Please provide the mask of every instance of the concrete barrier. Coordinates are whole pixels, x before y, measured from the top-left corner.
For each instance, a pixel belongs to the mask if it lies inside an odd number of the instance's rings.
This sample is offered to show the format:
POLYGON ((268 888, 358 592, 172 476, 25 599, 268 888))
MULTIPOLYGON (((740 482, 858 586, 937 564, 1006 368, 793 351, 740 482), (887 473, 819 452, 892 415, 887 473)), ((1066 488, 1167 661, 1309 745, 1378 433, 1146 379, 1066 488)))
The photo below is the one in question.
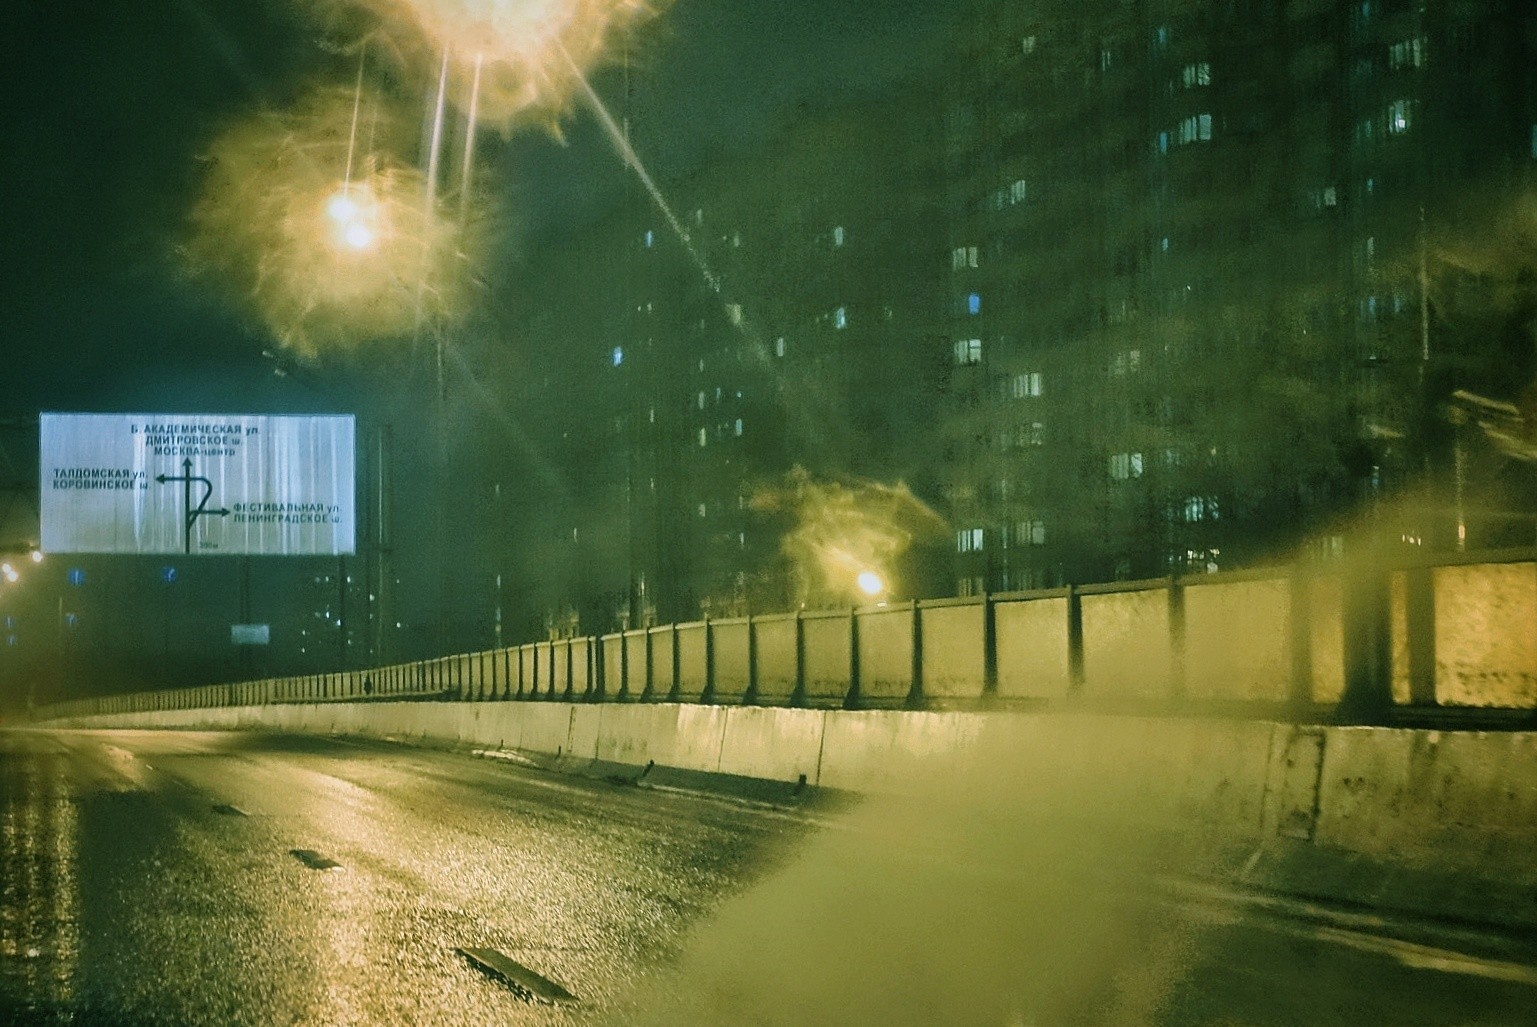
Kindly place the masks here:
POLYGON ((649 645, 650 634, 644 630, 625 631, 623 638, 625 658, 624 695, 630 699, 639 699, 647 693, 650 666, 649 645))
POLYGON ((651 663, 648 688, 644 698, 654 701, 676 701, 679 691, 676 640, 676 631, 672 625, 650 628, 649 650, 651 663))
POLYGON ((1290 694, 1292 675, 1291 587, 1288 578, 1243 581, 1193 582, 1183 586, 1185 628, 1183 654, 1184 692, 1192 697, 1284 702, 1290 694))
POLYGON ((746 698, 753 679, 752 659, 753 641, 751 637, 755 627, 750 618, 733 618, 710 622, 713 678, 712 700, 721 703, 740 703, 746 698))
POLYGON ((1085 695, 1096 698, 1119 696, 1165 698, 1174 693, 1173 652, 1170 629, 1168 589, 1164 586, 1154 584, 1140 591, 1095 593, 1085 592, 1081 598, 1085 695))
POLYGON ((1537 707, 1537 570, 1537 564, 1525 563, 1438 567, 1432 571, 1434 615, 1434 687, 1436 700, 1446 705, 1530 708, 1537 707))
POLYGON ((1250 720, 789 709, 666 704, 319 703, 167 710, 76 718, 59 726, 279 730, 518 748, 534 754, 735 775, 853 790, 897 793, 987 779, 989 815, 1036 814, 1056 807, 1076 818, 1116 825, 1171 857, 1248 884, 1414 912, 1461 916, 1537 930, 1537 734, 1422 731, 1304 726, 1250 720))
POLYGON ((978 699, 986 686, 985 603, 977 601, 919 603, 919 612, 922 646, 921 661, 922 695, 936 699, 978 699))
POLYGON ((756 702, 767 705, 788 705, 796 699, 799 682, 800 635, 799 618, 795 614, 754 617, 756 669, 756 702))
POLYGON ((706 697, 709 680, 707 624, 701 622, 677 625, 675 635, 677 659, 677 701, 696 702, 706 697))
POLYGON ((738 707, 727 711, 717 766, 721 773, 771 780, 794 782, 803 779, 810 784, 816 782, 819 776, 826 711, 817 710, 797 710, 754 707, 738 707))
POLYGON ((805 701, 811 705, 825 706, 842 704, 850 688, 850 670, 852 662, 851 614, 846 612, 808 612, 801 617, 803 645, 804 691, 805 701))
POLYGON ((1069 599, 1065 596, 995 601, 994 610, 997 656, 997 695, 1002 698, 1064 698, 1071 689, 1069 642, 1069 599))
POLYGON ((858 696, 861 703, 898 706, 907 700, 913 688, 915 604, 905 604, 894 607, 866 607, 855 614, 858 649, 858 696))
POLYGON ((957 751, 973 740, 982 726, 981 714, 891 711, 844 711, 825 716, 821 759, 816 782, 821 786, 852 790, 897 791, 910 784, 914 776, 924 772, 935 755, 957 751))
POLYGON ((605 705, 599 708, 603 713, 597 744, 597 758, 603 761, 642 767, 652 762, 670 766, 675 764, 674 753, 679 711, 679 705, 659 703, 623 706, 605 705))
POLYGON ((607 698, 614 699, 629 696, 625 680, 626 657, 624 635, 617 633, 612 633, 602 637, 601 642, 602 673, 601 678, 603 695, 607 698))

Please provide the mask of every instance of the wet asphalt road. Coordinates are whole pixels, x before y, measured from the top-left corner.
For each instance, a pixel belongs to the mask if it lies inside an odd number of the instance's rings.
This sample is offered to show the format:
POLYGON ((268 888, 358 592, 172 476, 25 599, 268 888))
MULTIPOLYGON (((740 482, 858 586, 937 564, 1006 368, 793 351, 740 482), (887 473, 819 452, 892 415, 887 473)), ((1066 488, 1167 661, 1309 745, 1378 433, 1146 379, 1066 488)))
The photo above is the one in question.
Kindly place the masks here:
POLYGON ((848 814, 786 812, 718 799, 585 781, 470 755, 348 740, 170 732, 0 733, 0 1024, 166 1025, 193 1024, 994 1024, 1009 1027, 1118 1023, 1189 1027, 1375 1024, 1465 1027, 1537 1023, 1537 969, 1498 946, 1379 934, 1368 920, 1205 891, 1132 899, 1075 873, 1019 873, 1020 857, 1073 864, 992 829, 961 806, 927 822, 875 803, 848 814), (471 965, 459 948, 495 949, 578 996, 575 1005, 539 1005, 471 965))
POLYGON ((0 908, 0 1022, 135 1024, 558 1024, 612 1005, 617 992, 676 953, 682 934, 703 911, 774 859, 798 830, 792 821, 735 805, 582 782, 463 755, 360 742, 223 734, 113 732, 0 735, 0 841, 4 887, 0 908), (528 1004, 456 953, 457 947, 496 948, 577 994, 584 1006, 577 1011, 528 1004), (339 870, 313 870, 294 850, 336 862, 339 870))

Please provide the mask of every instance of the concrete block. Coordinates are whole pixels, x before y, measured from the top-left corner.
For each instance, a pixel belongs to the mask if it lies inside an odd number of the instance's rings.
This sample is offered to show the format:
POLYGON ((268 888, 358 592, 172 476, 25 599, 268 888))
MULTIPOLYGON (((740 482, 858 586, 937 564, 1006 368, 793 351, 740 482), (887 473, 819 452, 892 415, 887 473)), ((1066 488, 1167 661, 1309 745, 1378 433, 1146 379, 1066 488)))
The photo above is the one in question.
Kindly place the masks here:
POLYGON ((624 638, 622 634, 615 633, 603 636, 601 640, 601 648, 603 669, 602 680, 605 697, 612 699, 624 692, 624 675, 625 667, 624 638))
POLYGON ((601 723, 605 713, 611 709, 618 709, 605 704, 573 705, 570 712, 570 723, 568 737, 564 751, 565 755, 582 759, 596 759, 598 754, 601 723))
POLYGON ((1292 676, 1291 587, 1289 578, 1187 584, 1184 588, 1185 618, 1185 690, 1191 697, 1283 702, 1289 697, 1292 676))
POLYGON ((675 629, 671 625, 650 629, 650 649, 651 667, 650 674, 651 690, 647 698, 657 701, 667 701, 677 686, 677 664, 675 648, 675 629))
POLYGON ((914 613, 911 604, 890 607, 864 609, 857 613, 859 654, 859 694, 862 701, 898 705, 908 697, 912 684, 914 613))
POLYGON ((1320 782, 1316 843, 1376 857, 1413 868, 1507 877, 1537 884, 1537 863, 1530 854, 1537 848, 1537 735, 1524 732, 1505 733, 1409 731, 1368 728, 1330 728, 1320 782))
POLYGON ((796 616, 790 615, 754 617, 754 628, 756 635, 758 702, 771 705, 783 705, 789 701, 796 688, 796 616))
POLYGON ((1307 579, 1308 636, 1310 667, 1310 698, 1317 703, 1337 703, 1343 695, 1345 676, 1344 645, 1344 591, 1340 575, 1317 575, 1307 579))
POLYGON ((595 649, 588 637, 573 638, 569 643, 570 654, 571 696, 578 699, 588 696, 593 686, 595 649))
POLYGON ((821 710, 738 707, 727 710, 718 770, 723 773, 794 782, 803 774, 809 783, 817 779, 820 761, 824 718, 830 714, 821 710))
POLYGON ((850 613, 835 613, 807 612, 802 619, 805 665, 805 692, 808 704, 833 705, 842 703, 848 692, 850 684, 851 638, 850 613))
POLYGON ((515 748, 547 754, 563 753, 570 742, 571 716, 574 705, 562 703, 532 703, 518 706, 520 728, 515 748))
POLYGON ((976 699, 983 694, 985 680, 984 603, 980 601, 923 607, 919 613, 922 633, 922 686, 927 697, 976 699))
POLYGON ((628 696, 636 700, 646 693, 650 668, 650 658, 648 648, 649 633, 643 629, 624 633, 625 658, 626 674, 624 682, 628 696))
POLYGON ((1070 672, 1068 638, 1068 601, 1066 597, 994 602, 997 654, 998 696, 1006 698, 1063 697, 1070 690, 1070 672))
POLYGON ((675 704, 604 704, 597 742, 596 758, 602 761, 641 766, 651 761, 664 765, 672 763, 680 707, 675 704))
POLYGON ((1537 566, 1530 562, 1443 567, 1434 570, 1436 700, 1442 704, 1530 709, 1537 706, 1537 566))
POLYGON ((521 699, 531 698, 536 692, 538 679, 538 657, 539 647, 534 644, 526 644, 518 648, 517 662, 518 674, 514 695, 521 699))
POLYGON ((925 762, 938 755, 955 753, 974 740, 983 723, 980 715, 964 713, 877 711, 827 711, 824 719, 822 753, 816 783, 824 787, 879 792, 898 791, 924 770, 925 762))
POLYGON ((705 625, 701 622, 677 625, 676 631, 678 667, 679 699, 684 702, 698 701, 704 692, 707 682, 706 648, 705 625))
POLYGON ((548 654, 549 658, 549 672, 547 678, 550 696, 558 700, 568 698, 572 684, 572 654, 569 640, 559 640, 550 643, 548 654))
POLYGON ((751 672, 750 667, 749 624, 745 617, 711 622, 714 674, 714 701, 724 703, 740 702, 748 690, 751 672))
POLYGON ((726 707, 684 704, 676 706, 677 714, 673 750, 666 764, 686 769, 718 772, 728 710, 726 707))
POLYGON ((1153 588, 1138 591, 1083 595, 1081 599, 1084 659, 1084 691, 1088 697, 1125 696, 1164 698, 1173 694, 1172 655, 1167 588, 1153 588))

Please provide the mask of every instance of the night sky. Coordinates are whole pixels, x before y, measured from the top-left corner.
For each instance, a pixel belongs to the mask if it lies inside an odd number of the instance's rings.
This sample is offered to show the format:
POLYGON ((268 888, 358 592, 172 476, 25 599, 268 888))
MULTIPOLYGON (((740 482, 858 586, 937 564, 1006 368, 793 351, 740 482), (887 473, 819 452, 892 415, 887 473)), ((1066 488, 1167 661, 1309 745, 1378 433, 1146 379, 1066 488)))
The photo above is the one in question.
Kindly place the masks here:
MULTIPOLYGON (((272 343, 218 289, 185 273, 176 253, 204 167, 199 158, 221 126, 251 109, 278 109, 318 75, 340 80, 352 65, 323 47, 320 33, 300 4, 157 0, 130 3, 62 4, 25 0, 12 8, 5 70, 4 261, 0 330, 7 359, 0 385, 0 417, 31 417, 37 410, 302 411, 348 407, 370 388, 366 363, 328 363, 280 378, 260 352, 272 343)), ((905 0, 681 0, 634 39, 630 60, 652 78, 656 98, 636 137, 641 154, 661 181, 766 132, 789 103, 878 87, 933 56, 946 6, 905 0)), ((626 173, 588 115, 577 111, 563 120, 564 143, 535 128, 484 144, 485 182, 509 207, 503 228, 513 247, 558 244, 561 231, 603 213, 626 173)), ((619 94, 617 72, 608 69, 594 80, 606 99, 619 94)))

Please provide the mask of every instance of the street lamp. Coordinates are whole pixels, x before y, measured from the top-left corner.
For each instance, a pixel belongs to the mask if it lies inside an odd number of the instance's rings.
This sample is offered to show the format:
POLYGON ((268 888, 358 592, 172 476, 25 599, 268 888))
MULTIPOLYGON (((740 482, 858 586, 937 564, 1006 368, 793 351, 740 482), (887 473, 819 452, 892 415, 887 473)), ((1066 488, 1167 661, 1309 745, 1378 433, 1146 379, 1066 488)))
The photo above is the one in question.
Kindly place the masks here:
POLYGON ((872 599, 876 599, 884 595, 887 589, 887 585, 883 576, 876 571, 867 569, 859 573, 856 578, 856 585, 863 594, 872 599))
POLYGON ((342 189, 330 197, 324 210, 330 223, 332 244, 339 248, 361 251, 372 247, 377 237, 376 219, 377 207, 369 189, 359 186, 355 199, 351 185, 344 185, 342 189))

